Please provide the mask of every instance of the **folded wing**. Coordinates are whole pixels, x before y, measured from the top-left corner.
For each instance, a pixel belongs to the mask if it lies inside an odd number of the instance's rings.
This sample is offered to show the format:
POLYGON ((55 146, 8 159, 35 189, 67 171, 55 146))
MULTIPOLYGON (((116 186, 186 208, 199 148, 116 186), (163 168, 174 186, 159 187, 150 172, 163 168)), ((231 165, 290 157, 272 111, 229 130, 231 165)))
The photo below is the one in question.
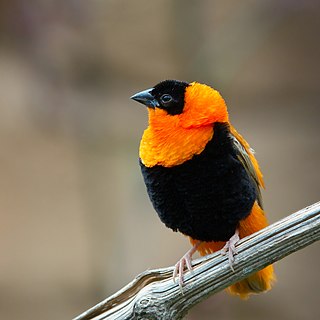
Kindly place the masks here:
POLYGON ((264 188, 263 176, 256 159, 254 155, 254 151, 250 147, 248 143, 245 140, 236 130, 231 124, 230 127, 230 136, 233 141, 235 149, 237 150, 238 158, 243 165, 248 174, 252 179, 255 185, 257 193, 257 200, 260 207, 263 208, 262 198, 261 193, 261 188, 264 188))

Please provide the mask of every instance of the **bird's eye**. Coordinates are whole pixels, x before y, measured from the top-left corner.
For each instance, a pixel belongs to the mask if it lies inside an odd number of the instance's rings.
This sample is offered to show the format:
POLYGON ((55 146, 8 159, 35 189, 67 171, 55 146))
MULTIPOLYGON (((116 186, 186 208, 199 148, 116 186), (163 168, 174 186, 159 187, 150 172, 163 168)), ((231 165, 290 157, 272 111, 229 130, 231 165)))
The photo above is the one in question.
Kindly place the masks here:
POLYGON ((166 104, 172 101, 172 96, 168 94, 163 94, 160 98, 160 99, 162 103, 166 104))

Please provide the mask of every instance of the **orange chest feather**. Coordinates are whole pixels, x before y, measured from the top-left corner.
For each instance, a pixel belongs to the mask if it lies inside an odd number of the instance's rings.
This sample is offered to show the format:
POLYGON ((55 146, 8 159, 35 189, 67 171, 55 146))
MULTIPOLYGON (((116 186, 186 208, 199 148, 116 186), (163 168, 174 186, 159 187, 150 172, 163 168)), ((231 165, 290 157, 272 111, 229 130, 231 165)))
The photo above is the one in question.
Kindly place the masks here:
POLYGON ((154 127, 149 126, 144 132, 140 145, 140 153, 139 151, 140 158, 143 164, 148 167, 152 167, 156 165, 161 165, 165 167, 170 167, 181 164, 190 159, 195 155, 200 154, 204 149, 206 145, 212 138, 213 134, 213 130, 212 126, 206 126, 199 128, 184 128, 169 122, 166 126, 154 127))

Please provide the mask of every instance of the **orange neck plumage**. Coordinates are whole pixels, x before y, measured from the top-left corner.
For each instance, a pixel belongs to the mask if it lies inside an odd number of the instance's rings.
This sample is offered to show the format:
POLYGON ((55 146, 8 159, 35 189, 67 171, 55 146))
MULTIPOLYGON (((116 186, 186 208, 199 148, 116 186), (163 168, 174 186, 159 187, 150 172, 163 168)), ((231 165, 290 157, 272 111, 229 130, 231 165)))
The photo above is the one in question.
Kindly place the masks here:
POLYGON ((187 129, 179 126, 179 117, 168 116, 165 111, 160 109, 150 110, 149 123, 150 123, 149 127, 145 130, 140 145, 140 159, 145 166, 150 167, 157 165, 161 165, 165 167, 169 167, 181 164, 188 160, 190 160, 194 155, 199 154, 203 151, 206 145, 213 135, 213 129, 212 125, 205 126, 200 128, 193 128, 187 129), (156 116, 151 113, 163 113, 162 116, 156 116))

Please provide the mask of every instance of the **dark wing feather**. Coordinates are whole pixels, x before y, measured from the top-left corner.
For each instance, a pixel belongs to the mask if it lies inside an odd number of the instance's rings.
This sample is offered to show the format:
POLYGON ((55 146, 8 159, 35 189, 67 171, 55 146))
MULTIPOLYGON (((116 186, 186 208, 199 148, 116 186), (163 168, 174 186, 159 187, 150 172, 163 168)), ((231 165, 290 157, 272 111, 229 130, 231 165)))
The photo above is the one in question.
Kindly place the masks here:
MULTIPOLYGON (((257 173, 248 153, 244 146, 241 143, 231 132, 230 136, 233 142, 233 144, 237 152, 237 154, 238 158, 244 167, 249 176, 251 177, 256 189, 257 196, 257 200, 260 207, 263 209, 262 194, 261 196, 260 182, 257 173)), ((252 148, 249 152, 253 152, 252 148)))

